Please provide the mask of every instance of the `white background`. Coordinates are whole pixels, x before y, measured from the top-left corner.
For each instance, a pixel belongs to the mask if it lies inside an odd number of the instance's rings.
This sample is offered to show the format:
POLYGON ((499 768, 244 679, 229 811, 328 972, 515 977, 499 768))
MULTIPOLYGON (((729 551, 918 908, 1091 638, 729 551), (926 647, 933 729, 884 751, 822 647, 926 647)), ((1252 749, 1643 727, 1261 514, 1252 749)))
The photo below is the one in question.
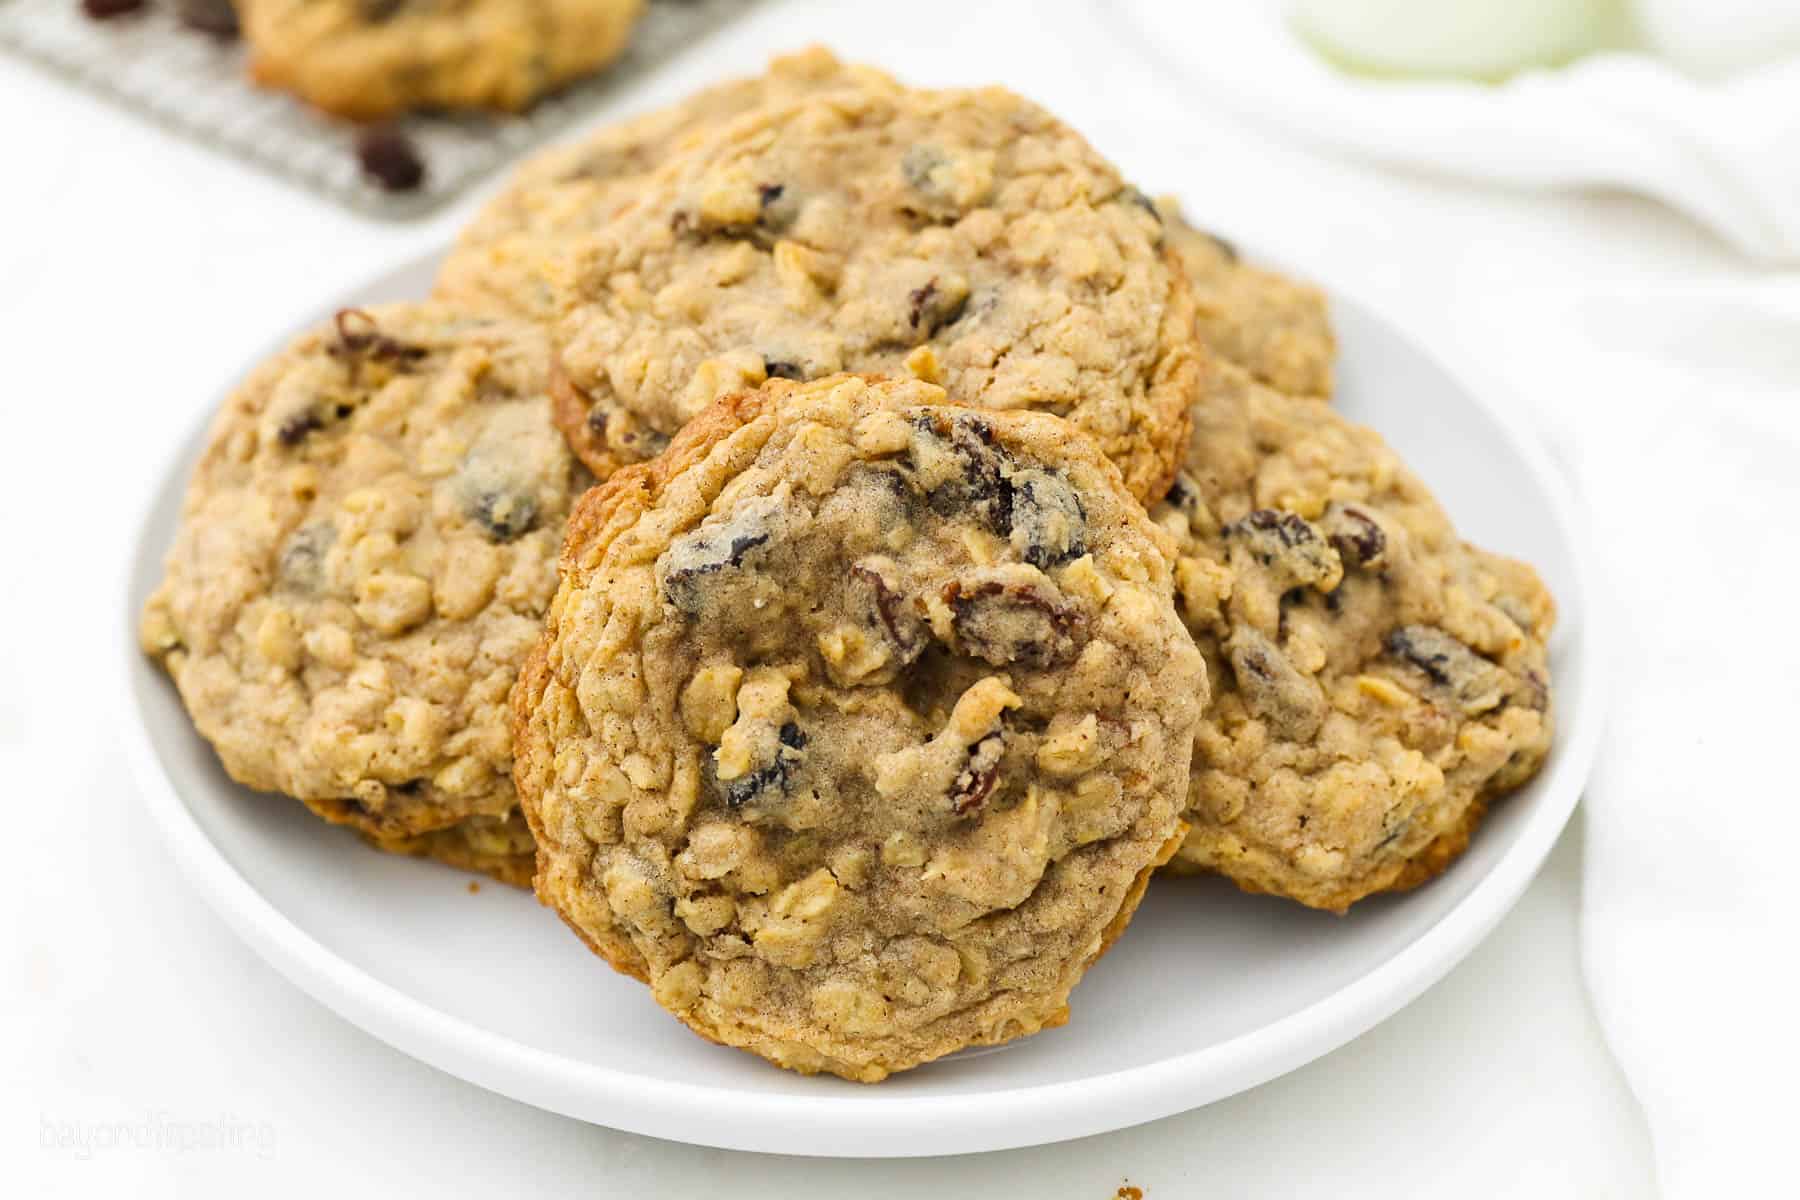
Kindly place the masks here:
MULTIPOLYGON (((884 1163, 779 1159, 703 1150, 592 1128, 493 1096, 410 1061, 331 1016, 266 967, 191 895, 156 841, 113 744, 121 547, 145 471, 241 357, 338 289, 447 239, 475 202, 413 226, 372 223, 177 138, 20 63, 0 59, 0 516, 7 572, 0 590, 0 778, 7 782, 9 864, 0 873, 0 1162, 9 1195, 416 1194, 547 1194, 795 1196, 957 1194, 1106 1200, 1127 1179, 1153 1199, 1267 1194, 1638 1197, 1654 1192, 1645 1123, 1601 1039, 1582 986, 1577 943, 1581 866, 1580 818, 1511 918, 1451 976, 1374 1033, 1288 1077, 1207 1109, 1079 1143, 977 1157, 884 1163), (214 1138, 235 1130, 238 1148, 180 1150, 181 1139, 214 1138)), ((1574 284, 1754 283, 1753 271, 1701 231, 1652 205, 1618 196, 1526 197, 1395 175, 1312 156, 1211 111, 1204 97, 1160 71, 1096 4, 1046 3, 773 4, 695 48, 612 111, 641 109, 813 39, 922 83, 1006 83, 1056 109, 1151 191, 1179 190, 1196 216, 1371 302, 1463 368, 1519 378, 1523 346, 1506 323, 1574 284)), ((1549 374, 1517 403, 1546 412, 1567 401, 1549 374)))

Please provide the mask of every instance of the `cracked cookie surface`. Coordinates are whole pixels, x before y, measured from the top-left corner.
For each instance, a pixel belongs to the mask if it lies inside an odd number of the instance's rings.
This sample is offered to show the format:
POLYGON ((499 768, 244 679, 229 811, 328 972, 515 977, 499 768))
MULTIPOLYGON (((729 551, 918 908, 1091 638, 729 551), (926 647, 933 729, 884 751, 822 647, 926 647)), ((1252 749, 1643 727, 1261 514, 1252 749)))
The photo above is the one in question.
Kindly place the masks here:
POLYGON ((1336 343, 1325 296, 1317 287, 1243 261, 1234 245, 1187 222, 1174 198, 1163 196, 1155 202, 1168 230, 1168 241, 1181 263, 1194 294, 1200 339, 1217 357, 1241 367, 1254 378, 1276 390, 1295 395, 1329 397, 1333 392, 1336 343))
POLYGON ((825 95, 744 114, 690 148, 646 183, 636 202, 598 233, 569 243, 558 266, 558 418, 579 455, 599 476, 657 453, 678 428, 718 396, 771 379, 813 380, 840 371, 869 371, 939 382, 955 402, 988 409, 1042 411, 1065 417, 1102 445, 1138 498, 1161 494, 1184 442, 1186 413, 1199 379, 1193 302, 1153 206, 1073 131, 1040 108, 1001 89, 931 91, 906 88, 870 71, 825 95))
POLYGON ((1554 620, 1553 599, 1530 567, 1464 543, 1425 486, 1375 433, 1350 423, 1315 399, 1282 395, 1229 364, 1215 364, 1212 387, 1196 408, 1186 468, 1152 515, 1181 545, 1175 575, 1183 616, 1208 661, 1215 692, 1196 741, 1186 839, 1170 867, 1221 872, 1244 887, 1339 911, 1368 894, 1414 886, 1436 875, 1463 850, 1488 801, 1525 782, 1544 761, 1552 731, 1546 645, 1554 620))
POLYGON ((240 783, 297 797, 325 819, 354 826, 382 848, 426 854, 520 882, 529 845, 516 818, 507 696, 555 588, 557 554, 571 500, 588 479, 551 423, 545 377, 549 353, 541 329, 432 304, 344 311, 255 370, 219 412, 192 478, 163 580, 141 617, 141 645, 169 671, 196 726, 240 783))
POLYGON ((1046 414, 984 412, 946 405, 943 391, 922 382, 843 377, 728 396, 700 415, 658 460, 623 471, 576 506, 545 636, 514 689, 517 785, 539 845, 538 895, 617 968, 649 981, 659 1002, 707 1038, 750 1050, 786 1068, 871 1081, 969 1045, 999 1042, 1063 1022, 1070 988, 1129 919, 1150 872, 1173 848, 1206 681, 1203 663, 1174 609, 1166 542, 1092 443, 1046 414))
POLYGON ((236 0, 243 33, 252 50, 251 72, 259 82, 293 92, 327 112, 358 119, 374 119, 417 108, 522 110, 542 95, 617 58, 643 6, 643 0, 236 0))
POLYGON ((674 105, 605 127, 580 141, 549 149, 527 160, 463 231, 439 272, 434 294, 442 299, 490 307, 546 323, 558 316, 556 291, 551 284, 555 258, 570 239, 599 231, 632 202, 654 172, 717 126, 764 104, 789 102, 837 86, 847 86, 869 70, 843 64, 828 52, 817 47, 775 59, 765 74, 711 86, 674 105))

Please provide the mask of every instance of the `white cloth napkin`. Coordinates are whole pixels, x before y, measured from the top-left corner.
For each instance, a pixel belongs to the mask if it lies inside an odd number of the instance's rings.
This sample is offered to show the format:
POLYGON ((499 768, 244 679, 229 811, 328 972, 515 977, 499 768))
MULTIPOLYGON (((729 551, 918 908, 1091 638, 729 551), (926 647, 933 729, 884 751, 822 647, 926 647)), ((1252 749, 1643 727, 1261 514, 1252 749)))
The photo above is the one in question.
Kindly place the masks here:
MULTIPOLYGON (((1507 381, 1518 395, 1536 398, 1586 501, 1610 607, 1617 696, 1600 764, 1586 793, 1583 964, 1599 1020, 1651 1126, 1660 1182, 1670 1199, 1790 1194, 1794 1078, 1800 1070, 1797 973, 1800 956, 1800 788, 1792 758, 1800 730, 1800 642, 1794 627, 1800 568, 1800 288, 1790 283, 1581 297, 1545 304, 1535 335, 1516 342, 1507 381)), ((1489 325, 1481 311, 1468 311, 1470 338, 1489 325)))
POLYGON ((1344 74, 1325 63, 1286 28, 1283 1, 1178 5, 1159 0, 1119 0, 1118 10, 1135 24, 1148 49, 1209 99, 1300 137, 1384 163, 1516 186, 1623 188, 1655 197, 1703 223, 1746 255, 1770 263, 1800 263, 1800 59, 1787 59, 1721 79, 1698 82, 1648 54, 1597 54, 1562 70, 1529 72, 1501 85, 1449 82, 1374 81, 1344 74))

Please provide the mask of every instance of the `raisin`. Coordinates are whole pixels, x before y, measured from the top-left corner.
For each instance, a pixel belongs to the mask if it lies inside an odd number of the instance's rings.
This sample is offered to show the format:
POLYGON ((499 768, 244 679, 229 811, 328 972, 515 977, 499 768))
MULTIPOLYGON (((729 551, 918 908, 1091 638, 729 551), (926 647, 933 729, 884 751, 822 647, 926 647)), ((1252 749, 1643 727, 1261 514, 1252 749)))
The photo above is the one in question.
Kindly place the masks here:
POLYGON ((781 501, 768 496, 752 502, 722 525, 704 526, 673 541, 657 563, 663 593, 674 607, 688 615, 699 615, 705 606, 707 580, 723 572, 743 568, 749 559, 772 541, 775 508, 781 501))
POLYGON ((1177 475, 1165 496, 1165 501, 1186 519, 1191 529, 1212 529, 1213 520, 1199 483, 1191 476, 1184 472, 1177 475))
POLYGON ((776 378, 797 381, 805 380, 805 375, 801 367, 794 362, 778 359, 772 359, 765 357, 764 362, 765 373, 770 378, 776 378))
POLYGON ((1283 740, 1298 742, 1310 740, 1322 725, 1326 707, 1324 695, 1316 682, 1296 668, 1268 638, 1249 626, 1240 626, 1233 632, 1227 648, 1234 677, 1246 707, 1283 740))
POLYGON ((385 123, 372 126, 362 131, 357 138, 356 153, 363 172, 388 192, 401 192, 415 190, 423 183, 426 173, 426 166, 413 140, 396 125, 385 123))
POLYGON ((939 190, 933 178, 933 173, 948 162, 941 150, 929 145, 915 145, 907 150, 902 158, 900 166, 902 175, 909 187, 930 194, 936 194, 939 190))
POLYGON ((774 756, 771 762, 725 785, 724 799, 728 807, 734 809, 759 799, 764 792, 774 788, 785 794, 789 787, 793 775, 800 765, 800 754, 809 740, 795 723, 791 721, 783 724, 779 730, 774 756))
POLYGON ((779 233, 791 226, 799 215, 799 200, 782 184, 763 184, 758 187, 758 194, 760 213, 757 223, 758 229, 779 233))
POLYGON ((610 448, 633 461, 651 458, 665 449, 670 440, 668 436, 646 426, 634 415, 618 407, 609 399, 591 404, 585 422, 588 430, 610 448))
POLYGON ((950 158, 938 147, 926 145, 914 145, 901 158, 900 171, 909 191, 908 200, 899 207, 902 214, 916 220, 951 223, 960 216, 962 207, 957 198, 940 182, 939 171, 950 164, 950 158))
POLYGON ((998 781, 999 771, 1005 748, 1004 734, 997 729, 970 746, 968 761, 953 783, 950 792, 952 811, 959 816, 966 815, 979 809, 993 792, 998 781))
POLYGON ((425 358, 429 352, 425 347, 403 342, 382 332, 371 314, 362 309, 346 308, 338 311, 333 317, 338 340, 327 349, 333 356, 350 360, 353 365, 360 360, 389 363, 404 368, 425 358))
POLYGON ((860 595, 866 623, 881 630, 896 652, 893 657, 895 664, 903 668, 917 659, 929 640, 928 630, 888 577, 885 568, 889 565, 880 559, 868 559, 854 564, 850 570, 850 586, 853 595, 860 595))
POLYGON ((1532 668, 1525 668, 1520 681, 1522 694, 1514 698, 1533 711, 1544 712, 1548 710, 1550 701, 1548 681, 1540 672, 1532 668))
POLYGON ((958 580, 946 584, 941 594, 952 615, 952 625, 963 650, 997 667, 1017 663, 1033 668, 1053 667, 1072 661, 1080 650, 1086 624, 1079 610, 1031 585, 988 580, 966 588, 958 580))
POLYGON ((997 445, 991 425, 987 421, 974 418, 962 418, 953 423, 951 444, 965 461, 966 503, 982 509, 991 528, 1002 536, 1010 535, 1012 526, 1013 490, 1009 479, 1011 459, 1005 450, 997 445))
POLYGON ((324 560, 336 537, 335 527, 327 520, 299 527, 289 538, 280 556, 277 573, 280 584, 292 590, 307 593, 316 593, 322 588, 325 576, 324 560))
POLYGON ((359 8, 364 19, 371 23, 382 23, 391 19, 408 4, 409 0, 360 0, 359 8))
POLYGON ((297 446, 311 433, 323 428, 324 423, 317 411, 310 408, 289 416, 281 422, 277 429, 277 438, 282 445, 290 447, 297 446))
POLYGON ((798 199, 782 184, 758 184, 758 212, 756 218, 750 221, 717 221, 684 209, 678 209, 671 214, 669 225, 671 232, 678 237, 710 238, 719 237, 749 241, 762 249, 770 249, 775 243, 775 235, 791 225, 800 213, 798 199))
POLYGON ((96 20, 106 20, 138 12, 146 6, 146 0, 82 0, 82 8, 85 15, 96 20))
POLYGON ((480 525, 490 540, 503 543, 514 540, 529 530, 535 522, 539 509, 535 497, 528 493, 510 490, 482 490, 471 495, 465 506, 465 513, 480 525))
POLYGON ((233 0, 180 0, 178 7, 180 19, 185 26, 222 40, 235 39, 239 33, 239 21, 233 0))
POLYGON ((1435 688, 1448 692, 1463 714, 1471 716, 1495 709, 1507 699, 1509 677, 1505 671, 1448 633, 1431 626, 1412 625, 1395 628, 1386 635, 1383 645, 1388 653, 1418 669, 1435 688))
POLYGON ((908 317, 911 328, 922 331, 928 337, 935 334, 938 330, 957 321, 963 313, 968 297, 967 288, 940 290, 938 277, 934 277, 923 286, 909 293, 908 317))
POLYGON ((955 478, 943 479, 940 471, 927 494, 932 510, 944 516, 972 511, 998 536, 1009 537, 1012 527, 1013 488, 1009 480, 1013 464, 1010 454, 996 444, 991 424, 977 417, 961 416, 953 420, 941 412, 925 411, 914 417, 914 426, 926 440, 921 444, 916 441, 912 456, 915 470, 927 468, 920 458, 947 452, 954 457, 961 470, 955 478))
POLYGON ((1322 522, 1328 538, 1345 564, 1365 569, 1378 570, 1385 566, 1387 538, 1381 526, 1368 511, 1358 506, 1334 502, 1328 507, 1322 522))
POLYGON ((1224 527, 1225 538, 1242 546, 1255 560, 1274 574, 1281 591, 1296 585, 1316 586, 1322 592, 1332 591, 1342 579, 1342 565, 1336 552, 1316 527, 1298 515, 1271 509, 1258 509, 1224 527))
POLYGON ((1033 468, 1015 473, 1010 480, 1011 496, 1009 515, 1011 540, 1026 562, 1043 570, 1066 563, 1087 553, 1085 511, 1075 490, 1060 476, 1049 471, 1033 468))

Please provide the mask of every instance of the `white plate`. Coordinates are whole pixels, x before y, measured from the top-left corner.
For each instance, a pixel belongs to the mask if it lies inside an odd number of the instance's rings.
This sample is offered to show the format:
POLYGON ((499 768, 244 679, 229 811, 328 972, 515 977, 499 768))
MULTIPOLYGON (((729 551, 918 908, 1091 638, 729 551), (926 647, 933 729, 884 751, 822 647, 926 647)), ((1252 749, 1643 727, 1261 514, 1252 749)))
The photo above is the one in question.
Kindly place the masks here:
MULTIPOLYGON (((1468 537, 1536 562, 1555 591, 1562 613, 1553 650, 1560 736, 1545 772, 1493 813, 1468 853, 1435 883, 1407 896, 1366 901, 1344 919, 1237 892, 1219 879, 1157 881, 1128 933, 1075 991, 1070 1025, 1001 1048, 955 1056, 871 1087, 781 1072, 744 1053, 707 1044, 658 1010, 645 987, 612 972, 527 895, 491 883, 470 896, 464 876, 439 866, 377 854, 283 798, 254 794, 230 783, 187 721, 171 685, 137 650, 130 625, 157 578, 204 429, 202 416, 156 478, 129 575, 122 645, 131 758, 147 804, 178 860, 207 899, 262 956, 324 1004, 388 1043, 461 1078, 534 1105, 629 1131, 725 1148, 813 1155, 925 1156, 1039 1144, 1114 1129, 1205 1104, 1287 1072, 1353 1038, 1402 1007, 1452 967, 1498 922, 1532 878, 1574 808, 1600 733, 1602 687, 1579 535, 1567 492, 1535 443, 1482 403, 1391 325, 1342 298, 1334 311, 1343 346, 1340 407, 1386 433, 1437 489, 1468 537)), ((366 303, 424 294, 436 263, 423 260, 371 284, 346 302, 366 303)))

